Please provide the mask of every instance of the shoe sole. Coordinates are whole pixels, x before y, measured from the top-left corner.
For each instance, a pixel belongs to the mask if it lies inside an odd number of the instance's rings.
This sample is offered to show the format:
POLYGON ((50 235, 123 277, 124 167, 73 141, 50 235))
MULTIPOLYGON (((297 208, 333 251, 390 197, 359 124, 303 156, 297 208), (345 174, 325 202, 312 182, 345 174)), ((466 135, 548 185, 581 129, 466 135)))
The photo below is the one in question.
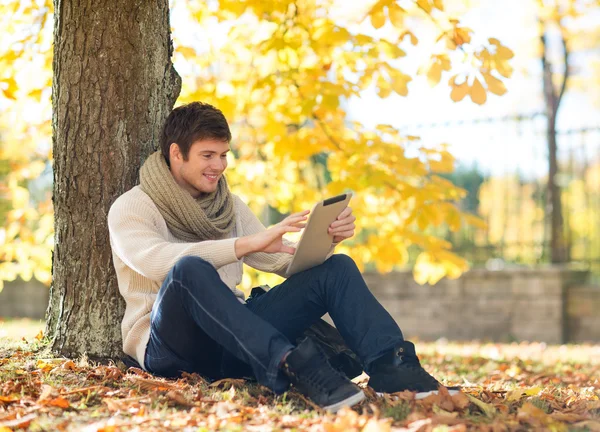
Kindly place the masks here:
POLYGON ((330 412, 335 413, 339 410, 344 407, 350 407, 355 405, 364 400, 366 396, 362 390, 360 392, 353 395, 337 403, 324 407, 322 408, 330 412))
MULTIPOLYGON (((429 396, 434 394, 438 394, 438 390, 431 390, 433 391, 423 392, 417 392, 415 398, 417 400, 423 399, 429 396)), ((448 389, 448 392, 451 396, 459 393, 461 391, 453 389, 448 389)), ((387 393, 380 392, 375 392, 378 396, 382 397, 387 393)))

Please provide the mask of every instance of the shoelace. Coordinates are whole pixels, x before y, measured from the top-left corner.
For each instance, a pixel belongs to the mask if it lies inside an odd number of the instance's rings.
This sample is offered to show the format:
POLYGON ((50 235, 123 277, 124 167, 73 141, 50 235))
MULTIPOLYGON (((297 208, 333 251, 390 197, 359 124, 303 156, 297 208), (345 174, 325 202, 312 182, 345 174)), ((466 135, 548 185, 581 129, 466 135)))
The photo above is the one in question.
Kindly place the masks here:
POLYGON ((327 367, 316 365, 308 370, 310 371, 303 377, 307 382, 320 390, 330 392, 340 387, 345 381, 345 376, 325 362, 320 364, 325 364, 329 366, 327 367))

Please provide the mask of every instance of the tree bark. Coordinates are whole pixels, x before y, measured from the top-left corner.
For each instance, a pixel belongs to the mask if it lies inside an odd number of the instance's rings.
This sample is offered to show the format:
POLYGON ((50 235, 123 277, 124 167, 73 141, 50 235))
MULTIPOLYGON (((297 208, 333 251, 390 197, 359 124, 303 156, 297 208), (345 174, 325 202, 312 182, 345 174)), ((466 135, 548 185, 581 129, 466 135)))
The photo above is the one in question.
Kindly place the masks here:
POLYGON ((112 261, 107 222, 109 208, 116 198, 136 184, 141 163, 157 147, 161 127, 179 94, 182 81, 171 63, 172 47, 170 32, 168 0, 98 0, 93 2, 74 0, 54 0, 53 118, 55 245, 53 259, 53 280, 48 311, 46 332, 51 338, 53 352, 72 357, 85 353, 91 358, 116 358, 122 355, 120 324, 124 310, 124 303, 119 293, 112 261))
POLYGON ((556 119, 559 106, 565 91, 569 73, 569 53, 564 35, 562 35, 562 41, 564 52, 564 66, 565 70, 560 90, 557 92, 554 86, 552 76, 552 67, 547 56, 548 47, 544 30, 541 35, 542 49, 542 58, 543 84, 544 98, 546 103, 547 123, 546 131, 548 152, 548 177, 546 207, 546 216, 550 221, 550 259, 552 263, 563 263, 567 261, 568 253, 568 246, 565 238, 560 185, 557 182, 559 173, 558 156, 558 149, 556 135, 556 119))

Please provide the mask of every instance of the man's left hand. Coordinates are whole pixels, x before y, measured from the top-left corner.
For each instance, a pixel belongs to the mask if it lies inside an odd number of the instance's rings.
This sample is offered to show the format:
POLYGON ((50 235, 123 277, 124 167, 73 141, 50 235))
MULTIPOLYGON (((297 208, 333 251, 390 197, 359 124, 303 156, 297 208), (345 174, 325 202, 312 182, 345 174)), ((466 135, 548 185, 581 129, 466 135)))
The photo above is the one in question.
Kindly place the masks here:
POLYGON ((333 240, 334 243, 338 243, 353 236, 355 231, 355 223, 356 217, 352 213, 352 209, 348 205, 341 213, 338 217, 330 226, 327 233, 334 235, 333 240))

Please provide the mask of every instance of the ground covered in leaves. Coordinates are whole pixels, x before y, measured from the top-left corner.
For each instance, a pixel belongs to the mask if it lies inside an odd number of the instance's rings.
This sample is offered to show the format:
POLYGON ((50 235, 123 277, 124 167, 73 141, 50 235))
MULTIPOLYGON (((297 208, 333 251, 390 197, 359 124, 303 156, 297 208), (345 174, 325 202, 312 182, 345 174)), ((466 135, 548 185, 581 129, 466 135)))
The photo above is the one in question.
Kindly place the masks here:
MULTIPOLYGON (((264 387, 238 380, 226 380, 210 383, 197 375, 186 375, 180 380, 162 380, 137 369, 127 369, 122 365, 99 365, 85 359, 53 358, 45 348, 40 334, 38 338, 17 340, 0 337, 0 432, 23 430, 38 431, 134 431, 138 430, 237 431, 307 430, 312 431, 455 431, 478 430, 487 431, 532 430, 571 431, 600 431, 600 346, 549 346, 538 344, 417 343, 424 367, 446 384, 458 384, 464 387, 463 394, 451 396, 445 393, 417 401, 409 391, 379 398, 366 387, 368 399, 353 409, 346 409, 335 415, 324 413, 293 390, 277 397, 264 387)), ((367 376, 356 379, 365 387, 367 376)))

